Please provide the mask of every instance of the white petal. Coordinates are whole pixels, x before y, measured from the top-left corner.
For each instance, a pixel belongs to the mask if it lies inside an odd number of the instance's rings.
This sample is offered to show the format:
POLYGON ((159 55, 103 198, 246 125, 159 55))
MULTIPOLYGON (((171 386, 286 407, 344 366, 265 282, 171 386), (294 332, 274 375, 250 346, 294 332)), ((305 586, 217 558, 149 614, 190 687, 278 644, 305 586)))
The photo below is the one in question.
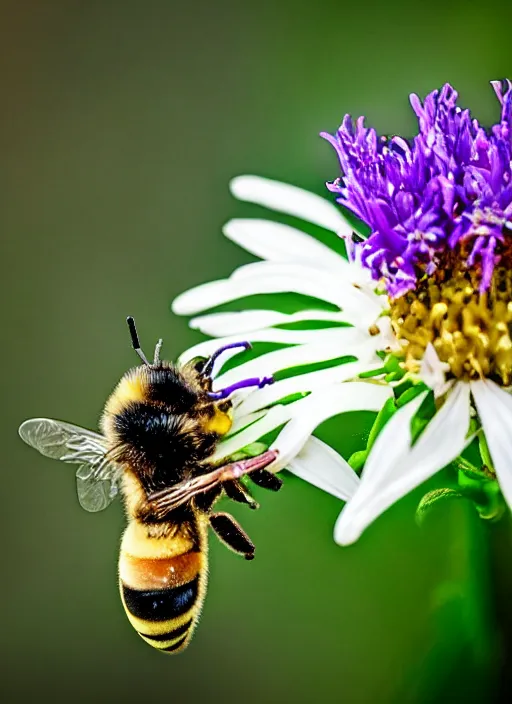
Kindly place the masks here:
POLYGON ((261 389, 255 390, 247 395, 237 408, 237 412, 244 415, 273 404, 294 394, 310 392, 321 387, 334 385, 355 377, 360 373, 382 367, 382 362, 377 356, 372 363, 366 362, 349 362, 330 368, 297 375, 277 382, 261 389))
POLYGON ((380 350, 390 350, 394 352, 399 352, 402 350, 402 346, 396 336, 391 324, 391 320, 386 314, 377 319, 375 324, 379 331, 379 340, 375 342, 380 350))
MULTIPOLYGON (((243 337, 243 341, 256 342, 275 342, 286 339, 291 341, 294 337, 287 333, 298 333, 305 334, 315 337, 307 338, 315 341, 270 352, 240 365, 223 376, 222 383, 229 379, 225 386, 239 379, 258 375, 263 376, 273 373, 279 369, 285 369, 292 366, 327 360, 352 354, 361 349, 365 352, 372 339, 353 327, 339 327, 314 331, 297 331, 272 328, 245 333, 243 337), (264 373, 263 369, 271 369, 264 373)), ((242 338, 238 335, 203 341, 185 351, 179 359, 180 366, 197 356, 204 357, 209 356, 221 346, 235 342, 239 342, 242 338)))
POLYGON ((261 219, 233 219, 224 226, 223 231, 228 238, 256 256, 262 259, 275 262, 290 263, 304 263, 312 267, 331 270, 337 274, 342 274, 350 268, 348 261, 313 237, 297 229, 282 223, 261 219))
POLYGON ((295 216, 344 236, 351 235, 352 229, 336 207, 324 198, 295 186, 253 175, 245 175, 234 178, 230 184, 230 190, 237 199, 254 203, 295 216))
POLYGON ((411 440, 410 425, 413 417, 426 397, 428 392, 424 392, 396 412, 386 424, 376 439, 371 452, 366 462, 362 475, 366 480, 365 484, 369 492, 372 481, 381 484, 386 481, 389 473, 393 472, 394 468, 399 465, 402 459, 411 450, 411 440))
POLYGON ((332 312, 312 310, 301 311, 294 314, 286 314, 271 310, 246 310, 248 311, 215 313, 191 319, 189 324, 191 328, 199 330, 205 334, 215 337, 219 337, 238 334, 267 327, 306 321, 324 321, 336 323, 346 322, 342 312, 332 312))
MULTIPOLYGON (((293 330, 277 328, 266 328, 245 333, 242 340, 253 343, 264 342, 288 345, 319 343, 323 340, 328 345, 331 341, 349 345, 355 340, 357 345, 366 340, 361 332, 351 327, 336 327, 319 330, 293 330)), ((216 338, 199 343, 195 349, 200 351, 199 356, 207 356, 217 349, 220 343, 224 344, 241 341, 240 335, 221 338, 216 338)), ((344 355, 343 351, 340 356, 344 355)))
POLYGON ((229 432, 230 436, 234 435, 250 425, 264 416, 268 411, 267 409, 261 410, 251 413, 245 414, 237 414, 235 411, 234 415, 233 424, 229 432))
POLYGON ((330 272, 321 272, 317 269, 300 264, 283 264, 271 262, 255 262, 238 268, 228 279, 206 283, 180 294, 173 302, 172 307, 173 312, 180 315, 190 315, 248 296, 272 293, 297 293, 333 304, 344 311, 344 319, 348 322, 362 326, 371 325, 382 311, 386 298, 358 288, 342 277, 333 276, 330 272))
POLYGON ((450 369, 450 365, 446 363, 441 362, 432 343, 428 343, 422 359, 418 376, 428 386, 432 389, 436 398, 441 397, 450 389, 454 382, 446 380, 446 374, 450 369))
POLYGON ((470 421, 469 384, 458 383, 441 408, 426 427, 415 445, 411 448, 411 420, 424 399, 425 393, 396 412, 379 435, 371 451, 362 474, 360 487, 350 502, 346 505, 337 521, 335 529, 335 539, 341 546, 355 542, 367 526, 396 501, 448 464, 459 455, 467 443, 466 437, 470 421))
POLYGON ((312 436, 308 439, 300 452, 288 465, 287 469, 302 479, 328 493, 344 501, 350 499, 358 488, 359 478, 347 462, 334 450, 328 445, 317 438, 312 436))
POLYGON ((300 451, 317 426, 329 418, 345 412, 363 410, 379 410, 392 393, 391 389, 387 386, 363 382, 348 382, 334 387, 323 387, 317 390, 307 397, 292 403, 287 407, 294 407, 292 419, 281 432, 274 442, 271 447, 279 450, 279 457, 269 468, 276 471, 287 466, 290 462, 300 451))
MULTIPOLYGON (((327 288, 322 285, 321 276, 312 281, 310 277, 305 279, 292 275, 284 275, 279 272, 267 272, 261 271, 261 276, 239 277, 233 276, 229 279, 210 282, 195 287, 179 295, 172 303, 172 309, 175 314, 182 315, 192 315, 247 296, 272 293, 292 292, 308 296, 337 305, 340 300, 340 292, 332 288, 327 288)), ((309 272, 316 272, 313 268, 309 272)))
POLYGON ((317 342, 308 344, 285 348, 261 355, 226 372, 216 379, 218 388, 228 386, 241 379, 253 377, 262 377, 272 375, 279 371, 335 359, 345 355, 353 355, 362 362, 375 361, 375 352, 372 339, 363 339, 361 333, 353 328, 340 328, 339 331, 346 331, 346 334, 328 336, 324 330, 322 335, 318 335, 317 342))
POLYGON ((295 291, 298 281, 303 286, 308 282, 311 287, 320 287, 322 294, 321 300, 329 301, 346 311, 351 311, 357 315, 368 318, 372 322, 382 311, 383 303, 388 306, 387 297, 378 296, 372 291, 354 286, 349 278, 326 270, 321 271, 304 263, 287 263, 263 261, 244 265, 235 270, 229 280, 236 282, 249 279, 255 279, 259 282, 265 281, 269 278, 280 278, 282 282, 287 281, 294 289, 281 289, 295 291))
POLYGON ((471 389, 482 425, 502 492, 509 506, 512 507, 512 396, 491 380, 471 382, 471 389))
MULTIPOLYGON (((269 408, 262 417, 244 430, 221 441, 216 450, 212 459, 216 461, 230 456, 247 445, 258 440, 268 433, 291 420, 298 421, 286 435, 280 434, 284 442, 279 446, 280 456, 270 468, 274 471, 280 471, 293 456, 290 445, 300 450, 315 427, 328 417, 355 410, 379 410, 392 391, 387 387, 361 382, 348 383, 336 387, 322 390, 308 397, 286 405, 280 405, 269 408), (306 414, 311 414, 304 422, 300 422, 306 414), (307 428, 312 430, 305 435, 307 428)), ((243 424, 243 417, 237 422, 243 424)))
MULTIPOLYGON (((254 279, 258 282, 265 281, 271 278, 280 280, 284 291, 298 291, 297 285, 304 286, 309 285, 312 290, 321 290, 321 297, 315 293, 316 298, 332 303, 342 309, 348 322, 357 321, 360 326, 373 324, 375 320, 389 304, 387 297, 376 295, 373 290, 355 285, 350 276, 336 275, 331 271, 320 271, 303 263, 284 263, 263 261, 244 265, 235 270, 231 276, 230 280, 236 282, 241 280, 254 279), (283 288, 286 281, 291 288, 283 288)), ((350 266, 348 272, 353 271, 350 266)))

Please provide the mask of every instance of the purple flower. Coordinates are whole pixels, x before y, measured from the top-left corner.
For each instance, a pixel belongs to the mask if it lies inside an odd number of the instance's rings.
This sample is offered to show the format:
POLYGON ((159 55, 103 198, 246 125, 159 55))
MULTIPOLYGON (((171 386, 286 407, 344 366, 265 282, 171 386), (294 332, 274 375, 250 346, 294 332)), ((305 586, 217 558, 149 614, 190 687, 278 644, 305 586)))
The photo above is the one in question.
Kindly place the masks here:
POLYGON ((489 130, 483 129, 468 111, 457 106, 457 93, 449 84, 429 94, 422 104, 417 95, 411 95, 410 101, 419 123, 419 134, 413 139, 378 137, 374 129, 365 127, 362 116, 354 123, 347 114, 335 136, 321 133, 337 150, 343 176, 328 184, 328 189, 338 194, 337 201, 351 211, 372 229, 369 238, 358 245, 362 262, 377 280, 384 278, 390 297, 396 298, 415 286, 418 279, 443 267, 449 254, 455 251, 458 261, 479 273, 481 292, 488 289, 495 266, 512 251, 512 83, 507 80, 504 85, 497 81, 491 82, 501 104, 501 120, 489 130))

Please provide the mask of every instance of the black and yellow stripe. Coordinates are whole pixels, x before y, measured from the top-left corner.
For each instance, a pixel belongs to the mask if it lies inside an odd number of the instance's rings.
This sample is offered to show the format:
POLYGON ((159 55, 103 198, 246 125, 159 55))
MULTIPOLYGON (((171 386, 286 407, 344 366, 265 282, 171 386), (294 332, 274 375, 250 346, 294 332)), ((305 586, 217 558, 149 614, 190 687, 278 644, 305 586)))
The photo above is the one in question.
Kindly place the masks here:
POLYGON ((189 631, 192 627, 193 623, 193 619, 190 619, 181 626, 169 632, 158 635, 154 635, 150 637, 143 633, 139 633, 149 644, 166 652, 175 652, 182 647, 187 639, 189 631))
POLYGON ((146 591, 133 589, 121 583, 122 600, 129 617, 141 637, 152 646, 165 652, 176 652, 184 646, 190 631, 194 624, 195 609, 199 596, 199 576, 193 580, 183 585, 163 589, 146 591), (185 615, 187 620, 182 622, 185 615), (140 627, 144 621, 144 627, 140 627))
POLYGON ((170 537, 155 538, 149 537, 141 525, 131 521, 124 536, 119 560, 120 594, 128 618, 139 635, 149 644, 162 652, 178 653, 188 645, 200 613, 206 588, 207 568, 207 557, 203 533, 199 526, 193 526, 197 531, 197 535, 191 537, 191 524, 187 525, 187 530, 180 533, 170 532, 170 537))

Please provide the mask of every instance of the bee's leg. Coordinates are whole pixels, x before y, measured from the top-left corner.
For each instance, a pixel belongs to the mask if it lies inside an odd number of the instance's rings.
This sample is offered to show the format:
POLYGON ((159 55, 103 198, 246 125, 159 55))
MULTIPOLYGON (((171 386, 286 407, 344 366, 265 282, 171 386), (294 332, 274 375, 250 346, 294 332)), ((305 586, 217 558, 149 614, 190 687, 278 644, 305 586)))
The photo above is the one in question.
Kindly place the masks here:
POLYGON ((283 480, 268 470, 263 468, 264 469, 257 469, 249 473, 250 479, 258 486, 273 491, 277 491, 283 486, 283 480))
POLYGON ((232 516, 226 513, 220 512, 209 515, 210 524, 214 531, 222 542, 229 548, 235 552, 244 556, 248 560, 254 559, 255 546, 245 532, 232 516))
POLYGON ((155 492, 150 493, 147 497, 145 511, 150 513, 153 517, 161 519, 171 511, 203 494, 207 496, 203 501, 203 510, 208 510, 219 495, 223 484, 228 481, 237 480, 242 476, 266 467, 270 465, 275 461, 279 454, 277 450, 268 450, 260 455, 224 465, 206 473, 182 482, 174 486, 155 492))
POLYGON ((201 493, 197 494, 194 499, 195 506, 201 511, 208 512, 214 504, 219 497, 222 491, 222 485, 217 485, 208 491, 201 493))
POLYGON ((227 496, 231 499, 237 502, 247 504, 251 509, 255 509, 259 508, 259 504, 254 500, 249 491, 239 480, 236 479, 224 482, 223 487, 227 496))

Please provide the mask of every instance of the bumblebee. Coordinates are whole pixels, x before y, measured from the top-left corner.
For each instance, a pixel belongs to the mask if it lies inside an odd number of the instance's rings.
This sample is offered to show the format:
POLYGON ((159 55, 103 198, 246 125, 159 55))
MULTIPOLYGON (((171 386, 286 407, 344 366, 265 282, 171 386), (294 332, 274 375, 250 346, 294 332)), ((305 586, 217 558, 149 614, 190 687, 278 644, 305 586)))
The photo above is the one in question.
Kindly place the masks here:
POLYGON ((277 452, 271 451, 222 466, 214 466, 210 459, 220 438, 230 430, 232 409, 231 394, 239 388, 263 386, 273 382, 272 377, 247 379, 219 391, 212 391, 212 374, 215 361, 229 348, 251 346, 242 342, 221 347, 209 359, 197 358, 180 367, 160 360, 161 340, 157 343, 153 363, 149 362, 141 349, 133 318, 128 317, 133 347, 143 363, 125 373, 107 401, 101 420, 102 435, 61 421, 41 418, 27 420, 19 428, 20 437, 43 455, 79 465, 76 474, 79 503, 88 511, 96 512, 106 508, 120 491, 125 505, 127 525, 121 541, 119 564, 119 584, 121 599, 129 621, 145 641, 162 652, 179 653, 187 647, 199 618, 206 592, 208 554, 207 535, 209 526, 227 547, 249 560, 254 558, 255 545, 231 515, 213 510, 214 504, 223 494, 235 501, 258 507, 241 477, 247 474, 256 485, 277 492, 283 481, 266 468, 277 458, 277 452))

